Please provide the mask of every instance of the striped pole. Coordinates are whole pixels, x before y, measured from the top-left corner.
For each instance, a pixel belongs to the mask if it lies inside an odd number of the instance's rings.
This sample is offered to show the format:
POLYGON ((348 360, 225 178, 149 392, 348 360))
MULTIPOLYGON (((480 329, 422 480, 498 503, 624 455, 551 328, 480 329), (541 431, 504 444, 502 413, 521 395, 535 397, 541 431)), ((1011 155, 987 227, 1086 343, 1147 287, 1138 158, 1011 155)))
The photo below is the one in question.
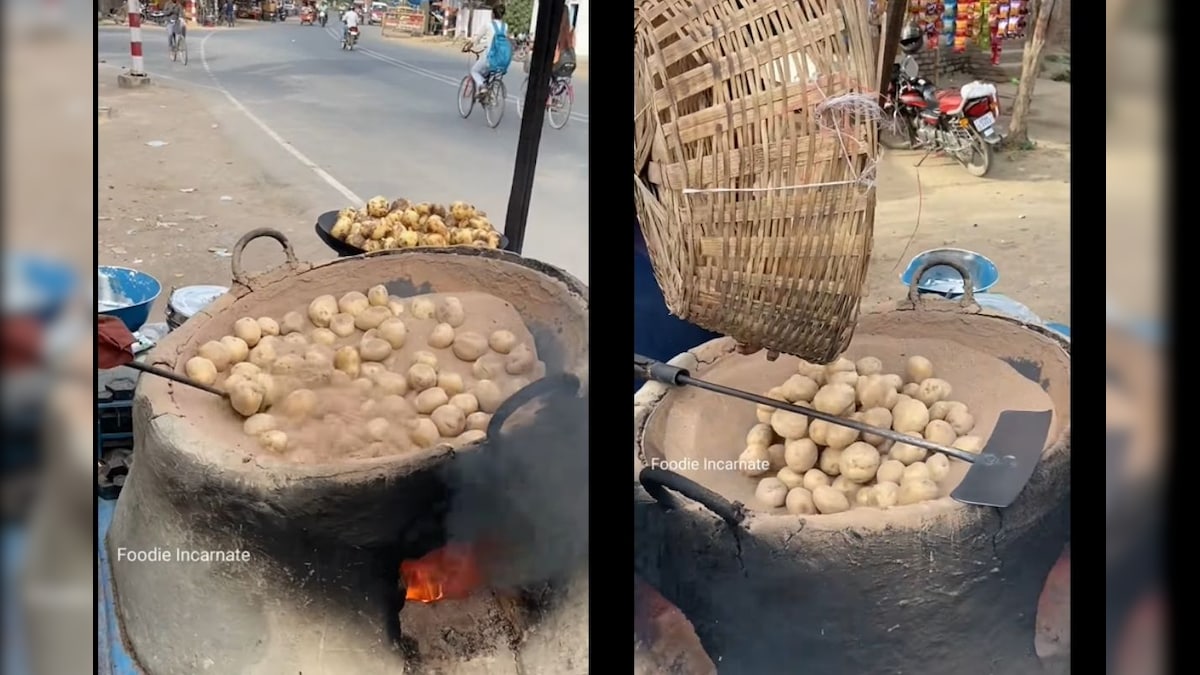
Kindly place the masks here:
POLYGON ((140 0, 128 0, 128 21, 131 33, 131 51, 132 61, 131 74, 135 76, 145 76, 143 54, 143 47, 141 29, 142 21, 140 0))

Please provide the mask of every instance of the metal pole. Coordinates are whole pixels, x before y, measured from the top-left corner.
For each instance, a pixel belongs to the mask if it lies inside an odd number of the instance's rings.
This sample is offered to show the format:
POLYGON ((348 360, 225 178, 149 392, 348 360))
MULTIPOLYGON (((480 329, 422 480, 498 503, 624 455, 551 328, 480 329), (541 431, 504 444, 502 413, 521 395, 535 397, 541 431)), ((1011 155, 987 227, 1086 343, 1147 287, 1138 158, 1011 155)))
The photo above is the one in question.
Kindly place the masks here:
POLYGON ((135 76, 145 76, 142 43, 141 27, 142 23, 141 6, 139 0, 128 0, 128 22, 130 30, 132 64, 130 73, 135 76))
POLYGON ((525 98, 511 192, 506 214, 504 235, 508 240, 508 250, 518 253, 522 251, 536 169, 538 151, 545 113, 555 50, 565 10, 565 0, 547 0, 539 6, 534 35, 534 45, 530 58, 529 84, 525 98))
POLYGON ((881 79, 878 90, 881 101, 886 94, 889 84, 892 65, 895 61, 901 29, 907 16, 907 0, 887 0, 887 23, 884 29, 882 52, 880 62, 882 67, 880 75, 881 79))

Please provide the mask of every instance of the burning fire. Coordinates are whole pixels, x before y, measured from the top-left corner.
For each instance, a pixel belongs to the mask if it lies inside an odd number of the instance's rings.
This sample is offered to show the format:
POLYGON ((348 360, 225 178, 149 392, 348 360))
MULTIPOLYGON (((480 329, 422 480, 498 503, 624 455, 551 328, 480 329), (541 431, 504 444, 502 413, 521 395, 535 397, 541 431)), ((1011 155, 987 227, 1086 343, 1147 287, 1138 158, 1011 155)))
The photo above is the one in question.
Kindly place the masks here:
POLYGON ((479 564, 477 547, 469 543, 451 543, 441 548, 437 549, 417 560, 401 561, 400 574, 407 588, 406 600, 425 603, 467 598, 484 584, 479 564))

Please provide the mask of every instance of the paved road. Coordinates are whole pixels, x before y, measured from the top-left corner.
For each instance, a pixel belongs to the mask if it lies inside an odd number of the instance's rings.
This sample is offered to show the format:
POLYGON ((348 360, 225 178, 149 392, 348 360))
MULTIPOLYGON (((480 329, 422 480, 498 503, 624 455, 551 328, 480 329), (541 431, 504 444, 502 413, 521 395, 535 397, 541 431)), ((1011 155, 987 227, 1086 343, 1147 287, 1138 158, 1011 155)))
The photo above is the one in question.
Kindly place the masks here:
MULTIPOLYGON (((510 100, 499 128, 489 129, 478 109, 465 121, 457 113, 455 88, 468 67, 467 55, 427 45, 407 45, 380 37, 378 27, 364 27, 359 50, 344 53, 340 48, 341 26, 332 20, 326 29, 289 22, 226 30, 193 29, 189 35, 190 64, 185 67, 168 59, 165 32, 157 28, 144 31, 146 67, 152 77, 204 88, 222 117, 221 133, 229 134, 261 161, 265 171, 280 183, 300 186, 311 194, 314 212, 345 206, 352 196, 364 199, 378 194, 441 202, 469 200, 501 222, 507 205, 519 131, 515 100, 510 100)), ((562 131, 546 126, 542 137, 524 254, 559 266, 586 281, 588 277, 588 94, 586 81, 577 82, 573 119, 562 131)), ((128 29, 104 27, 99 30, 99 58, 113 65, 129 64, 128 29)), ((517 65, 505 80, 510 92, 519 93, 524 74, 517 65)))

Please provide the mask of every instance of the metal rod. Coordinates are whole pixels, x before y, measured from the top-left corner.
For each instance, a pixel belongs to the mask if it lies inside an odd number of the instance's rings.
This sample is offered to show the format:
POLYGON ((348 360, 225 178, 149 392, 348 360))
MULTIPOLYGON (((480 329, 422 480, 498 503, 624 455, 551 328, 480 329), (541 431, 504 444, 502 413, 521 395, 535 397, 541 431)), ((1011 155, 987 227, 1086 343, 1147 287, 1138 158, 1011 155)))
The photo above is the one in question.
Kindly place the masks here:
POLYGON ((565 8, 565 0, 549 0, 539 3, 532 52, 530 56, 529 84, 525 97, 511 191, 506 213, 504 234, 508 241, 508 250, 519 254, 522 250, 536 170, 539 147, 546 107, 555 50, 565 8))
POLYGON ((124 365, 128 367, 157 376, 216 395, 223 398, 228 396, 226 392, 211 386, 202 384, 191 379, 168 370, 163 369, 137 361, 133 361, 124 365))

